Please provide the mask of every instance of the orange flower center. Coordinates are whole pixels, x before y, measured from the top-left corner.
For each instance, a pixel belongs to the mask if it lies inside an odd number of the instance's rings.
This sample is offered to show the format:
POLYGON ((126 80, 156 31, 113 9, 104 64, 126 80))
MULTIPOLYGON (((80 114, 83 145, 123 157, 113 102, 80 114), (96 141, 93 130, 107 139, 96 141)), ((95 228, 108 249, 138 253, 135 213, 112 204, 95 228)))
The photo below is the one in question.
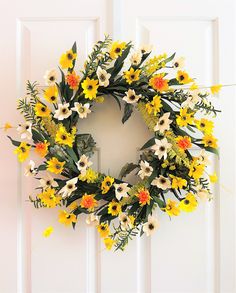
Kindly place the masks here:
POLYGON ((145 204, 149 202, 150 196, 148 191, 142 190, 144 191, 139 192, 138 196, 139 200, 139 201, 141 204, 145 204))
POLYGON ((191 147, 191 141, 187 138, 182 138, 184 139, 180 139, 178 142, 178 146, 182 149, 185 150, 191 147))
POLYGON ((156 89, 160 90, 164 89, 167 85, 166 79, 165 81, 163 78, 164 77, 155 77, 153 81, 153 87, 156 89))

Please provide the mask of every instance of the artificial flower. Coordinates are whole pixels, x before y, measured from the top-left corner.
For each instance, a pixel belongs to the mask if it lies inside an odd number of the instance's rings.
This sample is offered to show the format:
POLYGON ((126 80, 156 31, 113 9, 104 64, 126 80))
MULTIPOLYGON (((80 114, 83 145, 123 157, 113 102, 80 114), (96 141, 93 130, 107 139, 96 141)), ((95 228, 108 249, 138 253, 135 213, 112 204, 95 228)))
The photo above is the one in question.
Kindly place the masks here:
POLYGON ((183 57, 179 57, 181 58, 174 59, 173 63, 173 67, 176 68, 183 68, 185 64, 185 58, 183 57))
POLYGON ((163 208, 163 212, 164 211, 170 216, 178 216, 180 212, 180 210, 178 206, 177 207, 177 202, 170 199, 167 199, 167 202, 165 208, 163 208))
POLYGON ((45 140, 44 142, 39 142, 35 144, 35 151, 40 157, 44 158, 48 153, 48 148, 50 144, 50 143, 45 140))
POLYGON ((205 149, 202 149, 200 152, 200 153, 197 158, 197 159, 200 164, 209 165, 210 165, 211 161, 210 162, 209 157, 205 149))
POLYGON ((110 177, 111 176, 106 176, 103 180, 101 184, 101 186, 102 194, 103 194, 107 193, 110 189, 114 181, 114 178, 110 177))
POLYGON ((185 198, 181 200, 179 204, 179 208, 183 211, 187 212, 191 212, 195 210, 198 204, 196 199, 194 195, 191 193, 187 193, 185 198))
POLYGON ((72 107, 71 109, 72 111, 76 111, 79 115, 79 118, 84 119, 82 118, 87 118, 87 115, 92 112, 91 111, 89 108, 90 108, 90 104, 88 103, 82 104, 77 102, 76 102, 75 101, 73 109, 72 107))
POLYGON ((214 174, 209 175, 210 182, 212 183, 216 183, 218 180, 218 175, 217 177, 216 172, 212 173, 214 174))
POLYGON ((121 204, 117 202, 114 200, 108 204, 108 214, 111 214, 113 216, 118 216, 121 211, 121 204))
POLYGON ((31 147, 30 145, 25 142, 21 142, 19 146, 14 150, 14 153, 18 155, 18 160, 21 162, 25 161, 28 158, 31 147))
POLYGON ((5 132, 14 127, 10 124, 11 123, 6 122, 3 127, 3 128, 5 132))
POLYGON ((25 167, 25 171, 24 175, 28 177, 28 176, 35 175, 37 172, 37 168, 35 168, 35 162, 32 160, 30 160, 30 161, 26 168, 25 167))
POLYGON ((66 126, 60 125, 59 128, 56 133, 55 140, 58 144, 65 145, 72 147, 75 139, 76 129, 76 127, 73 127, 71 131, 72 132, 67 132, 67 131, 65 127, 66 126))
POLYGON ((210 134, 206 134, 202 139, 202 141, 205 147, 217 148, 218 147, 217 142, 218 141, 214 136, 210 134))
POLYGON ((166 138, 164 138, 160 140, 156 139, 155 138, 155 143, 151 148, 154 152, 154 154, 158 156, 159 159, 163 158, 165 159, 167 158, 167 154, 168 150, 172 147, 172 144, 168 142, 166 138))
POLYGON ((113 42, 113 43, 110 50, 110 56, 112 59, 116 59, 117 57, 122 55, 122 52, 126 46, 126 43, 124 42, 113 42))
POLYGON ((139 200, 139 204, 142 206, 146 205, 147 203, 149 206, 151 197, 149 192, 148 189, 144 188, 142 188, 139 190, 138 191, 136 195, 137 196, 139 200))
POLYGON ((46 100, 47 101, 50 103, 57 103, 58 93, 58 89, 56 85, 55 85, 48 87, 44 92, 44 97, 46 100))
POLYGON ((139 170, 138 174, 142 180, 147 177, 150 177, 153 171, 153 169, 148 162, 144 160, 145 161, 141 161, 139 165, 141 169, 139 170))
POLYGON ((103 69, 99 66, 98 67, 96 73, 99 81, 99 85, 105 87, 107 87, 109 84, 109 80, 111 76, 111 74, 109 73, 107 73, 107 71, 103 69))
POLYGON ((142 54, 147 54, 151 52, 152 50, 152 45, 148 45, 144 44, 145 45, 141 45, 139 49, 140 50, 142 54))
POLYGON ((148 114, 152 114, 157 115, 157 113, 159 113, 162 106, 163 106, 161 102, 161 97, 156 95, 154 96, 152 101, 148 103, 146 103, 146 107, 148 114))
POLYGON ((92 100, 96 98, 97 92, 98 86, 99 88, 98 80, 92 79, 91 80, 88 76, 82 83, 83 92, 85 96, 86 99, 92 100))
POLYGON ((32 138, 32 123, 31 123, 27 121, 25 124, 19 124, 19 127, 18 125, 17 130, 21 136, 21 139, 26 139, 31 140, 32 138))
POLYGON ((182 189, 187 186, 187 180, 180 177, 175 176, 171 174, 168 176, 172 179, 171 186, 174 189, 182 189))
POLYGON ((220 89, 221 91, 222 85, 220 84, 216 84, 218 85, 214 85, 210 87, 211 92, 213 95, 219 93, 220 89))
POLYGON ((127 183, 121 183, 119 184, 114 184, 115 190, 115 195, 118 200, 121 200, 122 197, 128 197, 128 193, 130 189, 130 186, 129 188, 127 183))
POLYGON ((92 211, 94 211, 94 208, 97 207, 98 203, 97 200, 93 197, 95 197, 95 194, 89 194, 85 193, 82 197, 80 204, 81 207, 86 209, 91 212, 92 211))
POLYGON ((191 138, 188 136, 177 136, 176 139, 177 144, 180 149, 184 151, 192 147, 191 138))
POLYGON ((51 69, 53 70, 48 70, 46 71, 44 76, 45 84, 48 86, 54 86, 57 80, 57 73, 55 69, 51 69))
POLYGON ((134 70, 134 69, 132 66, 129 70, 124 72, 124 77, 127 83, 130 84, 134 82, 139 80, 141 71, 142 70, 138 69, 134 70))
POLYGON ((78 204, 77 201, 74 201, 67 206, 67 207, 71 213, 72 212, 74 211, 78 208, 78 204))
POLYGON ((54 230, 52 226, 50 226, 46 228, 43 232, 43 236, 45 237, 49 237, 52 233, 54 230))
POLYGON ((45 105, 40 102, 37 102, 35 105, 34 109, 35 111, 36 116, 41 117, 49 117, 51 112, 49 108, 45 105))
POLYGON ((198 160, 193 160, 191 164, 190 163, 190 167, 188 175, 192 177, 193 179, 198 180, 203 174, 205 167, 203 164, 200 164, 196 161, 198 160))
POLYGON ((209 190, 203 188, 202 185, 198 185, 196 188, 197 194, 196 192, 196 196, 197 196, 203 201, 209 200, 211 199, 211 195, 209 191, 209 190))
POLYGON ((68 225, 75 224, 77 221, 76 216, 72 213, 68 213, 67 211, 63 210, 64 211, 60 211, 59 214, 59 222, 65 225, 66 226, 70 226, 68 225))
POLYGON ((65 161, 63 162, 59 161, 56 157, 52 157, 48 162, 47 160, 47 170, 51 172, 56 174, 60 174, 63 170, 64 164, 65 166, 65 161))
POLYGON ((148 216, 148 220, 147 222, 143 224, 142 229, 143 227, 143 231, 146 235, 147 236, 151 236, 155 231, 155 230, 159 228, 159 221, 154 217, 150 215, 148 216))
POLYGON ((88 183, 93 183, 97 180, 98 176, 98 173, 93 170, 92 168, 88 168, 85 173, 81 173, 79 176, 79 179, 82 181, 86 181, 88 183))
POLYGON ((110 230, 108 224, 106 223, 101 223, 101 224, 97 226, 97 229, 99 233, 101 238, 105 238, 106 237, 110 234, 110 230))
POLYGON ((79 85, 80 79, 79 75, 77 75, 75 71, 71 71, 73 72, 67 74, 66 77, 66 81, 69 86, 69 88, 73 90, 77 90, 79 85))
POLYGON ((85 174, 87 169, 93 164, 90 160, 89 162, 89 157, 87 157, 87 156, 83 154, 80 158, 80 159, 76 164, 76 165, 78 169, 81 173, 81 174, 85 174))
POLYGON ((151 183, 151 185, 155 186, 163 190, 166 190, 171 188, 171 183, 170 179, 161 175, 158 176, 160 177, 156 177, 151 183))
POLYGON ((186 71, 180 71, 180 69, 177 73, 177 77, 176 78, 180 84, 186 84, 192 82, 192 80, 189 76, 188 73, 184 72, 186 71))
POLYGON ((66 183, 58 193, 62 195, 62 198, 65 198, 71 196, 72 193, 77 189, 76 185, 78 181, 78 177, 76 177, 71 179, 67 181, 66 182, 66 183))
POLYGON ((119 215, 119 219, 122 229, 126 229, 125 230, 132 227, 133 225, 133 224, 129 216, 124 213, 120 213, 119 215))
POLYGON ((50 188, 47 189, 42 192, 43 193, 38 194, 38 197, 41 201, 44 206, 48 208, 54 208, 58 205, 59 205, 61 201, 61 197, 60 196, 56 196, 55 191, 54 189, 50 188))
POLYGON ((58 186, 58 184, 53 178, 50 174, 47 173, 45 177, 40 179, 39 181, 40 183, 40 187, 42 187, 45 191, 45 189, 53 187, 54 188, 58 186))
POLYGON ((72 51, 72 49, 63 54, 62 55, 60 59, 60 64, 62 68, 62 69, 66 69, 70 68, 69 69, 73 68, 73 61, 76 59, 77 55, 77 54, 72 51))
POLYGON ((154 89, 157 91, 161 92, 166 91, 167 91, 169 86, 168 85, 168 80, 163 78, 166 75, 162 74, 156 74, 158 75, 154 75, 149 81, 149 85, 154 89))
POLYGON ((98 216, 97 216, 93 213, 91 213, 91 215, 90 213, 86 219, 86 223, 89 225, 93 225, 96 226, 99 224, 99 220, 98 216))
POLYGON ((201 99, 199 95, 199 90, 193 90, 189 95, 187 98, 181 105, 182 108, 189 108, 193 110, 196 104, 201 101, 201 99))
POLYGON ((195 123, 196 127, 205 134, 212 134, 212 133, 214 126, 214 122, 204 118, 199 119, 201 120, 197 120, 196 118, 195 123))
POLYGON ((166 131, 170 129, 170 125, 172 122, 173 121, 169 119, 170 116, 170 112, 168 112, 164 114, 159 118, 157 123, 154 128, 154 131, 158 131, 162 134, 166 131))
POLYGON ((68 118, 72 113, 72 112, 69 108, 69 103, 64 103, 66 104, 58 104, 58 108, 59 109, 55 110, 54 117, 55 118, 59 120, 63 120, 68 118))
POLYGON ((176 124, 177 122, 178 126, 183 127, 189 125, 187 124, 192 124, 194 119, 193 116, 193 112, 188 112, 188 109, 186 108, 181 108, 180 111, 180 115, 177 115, 176 124))
POLYGON ((137 95, 134 90, 130 89, 126 92, 125 91, 126 95, 126 96, 123 97, 123 99, 126 103, 130 104, 134 104, 134 103, 138 102, 138 100, 143 96, 141 95, 137 95))
POLYGON ((115 242, 116 241, 109 237, 107 238, 105 238, 104 241, 105 246, 107 250, 111 250, 111 249, 113 246, 115 242))
POLYGON ((142 59, 142 52, 139 50, 135 52, 131 55, 130 59, 131 65, 138 66, 140 63, 142 59))

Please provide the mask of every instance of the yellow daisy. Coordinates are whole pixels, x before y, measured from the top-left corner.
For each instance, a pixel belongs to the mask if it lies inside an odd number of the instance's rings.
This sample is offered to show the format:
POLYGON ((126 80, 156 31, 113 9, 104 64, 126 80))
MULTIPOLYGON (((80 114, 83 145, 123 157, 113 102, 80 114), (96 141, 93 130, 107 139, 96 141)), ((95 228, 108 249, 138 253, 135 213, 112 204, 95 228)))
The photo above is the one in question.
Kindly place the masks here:
POLYGON ((82 172, 79 176, 79 180, 88 182, 89 183, 94 183, 97 179, 98 177, 98 173, 93 170, 92 168, 89 168, 87 169, 85 174, 83 173, 82 172))
POLYGON ((51 172, 56 174, 60 174, 63 170, 63 168, 65 164, 65 162, 60 162, 56 157, 52 157, 48 162, 47 160, 47 170, 51 172))
POLYGON ((38 102, 35 104, 35 108, 34 108, 36 116, 41 117, 49 117, 51 112, 49 108, 45 105, 41 104, 43 103, 38 102))
POLYGON ((113 201, 109 203, 108 208, 108 214, 111 214, 113 216, 118 216, 120 214, 121 210, 121 204, 120 204, 117 202, 113 200, 113 201))
POLYGON ((19 146, 14 150, 14 153, 18 155, 18 160, 21 162, 25 161, 28 157, 30 152, 31 146, 25 142, 21 142, 19 146))
POLYGON ((127 83, 130 84, 135 81, 138 81, 140 76, 141 70, 139 69, 134 70, 133 68, 130 68, 130 70, 124 72, 124 78, 125 78, 127 83))
POLYGON ((216 148, 218 147, 217 142, 218 141, 214 136, 210 134, 206 134, 203 138, 202 141, 205 147, 209 147, 216 148))
POLYGON ((63 145, 69 145, 67 146, 72 147, 74 142, 76 132, 76 128, 74 126, 71 133, 66 131, 66 128, 62 125, 61 124, 57 132, 56 133, 55 141, 60 144, 63 145))
POLYGON ((193 81, 185 71, 179 71, 177 72, 177 76, 176 78, 180 84, 185 84, 189 83, 193 81))
POLYGON ((44 93, 44 98, 50 103, 57 103, 58 93, 58 89, 56 85, 52 86, 51 86, 46 89, 44 93))
POLYGON ((180 201, 179 206, 180 210, 187 212, 191 212, 195 210, 198 204, 196 199, 194 195, 191 193, 187 193, 185 198, 180 201))
POLYGON ((167 199, 167 203, 165 208, 162 209, 170 216, 178 216, 180 212, 180 210, 177 205, 177 202, 170 199, 167 199))
POLYGON ((110 189, 114 181, 114 178, 110 177, 111 176, 106 176, 102 182, 101 186, 102 194, 103 194, 107 193, 110 189))
POLYGON ((39 200, 40 199, 44 206, 46 206, 48 208, 55 208, 59 203, 60 205, 61 198, 60 196, 56 196, 55 194, 55 190, 50 188, 48 188, 38 195, 39 200))
POLYGON ((59 222, 65 225, 66 226, 68 226, 72 224, 72 223, 76 223, 77 221, 76 216, 72 213, 68 213, 67 211, 63 210, 64 211, 60 211, 59 214, 59 222))
POLYGON ((70 50, 65 53, 63 54, 62 55, 60 59, 60 64, 62 68, 62 69, 73 68, 73 61, 76 59, 77 55, 75 52, 74 54, 72 50, 70 50))
POLYGON ((126 43, 124 42, 117 42, 117 41, 113 43, 111 47, 110 53, 110 57, 113 59, 115 59, 119 56, 121 56, 122 52, 126 46, 126 43))
POLYGON ((213 130, 214 126, 214 122, 204 118, 203 118, 199 120, 195 120, 195 123, 196 125, 199 130, 206 134, 211 134, 213 130))
POLYGON ((92 100, 96 98, 97 92, 98 86, 99 88, 98 80, 90 79, 88 76, 82 83, 83 93, 85 94, 85 98, 88 98, 86 99, 92 100))
POLYGON ((205 167, 203 164, 198 164, 196 160, 193 160, 191 164, 190 163, 190 167, 188 175, 192 177, 193 179, 198 180, 203 174, 205 167))
POLYGON ((183 127, 189 125, 187 124, 192 124, 194 120, 193 114, 192 112, 188 113, 188 109, 186 108, 181 108, 180 111, 180 115, 177 115, 176 124, 177 122, 178 126, 183 127))
POLYGON ((100 234, 101 239, 102 238, 104 238, 108 237, 109 233, 110 235, 110 230, 108 224, 106 223, 101 223, 101 224, 97 226, 97 229, 100 234))
POLYGON ((148 114, 152 114, 157 115, 157 113, 159 113, 162 106, 161 99, 161 97, 157 95, 154 96, 152 101, 146 104, 146 109, 148 113, 148 114))
POLYGON ((175 189, 179 189, 178 188, 182 189, 182 188, 187 186, 187 181, 184 179, 183 178, 172 175, 169 175, 170 179, 171 177, 172 179, 171 187, 175 189))

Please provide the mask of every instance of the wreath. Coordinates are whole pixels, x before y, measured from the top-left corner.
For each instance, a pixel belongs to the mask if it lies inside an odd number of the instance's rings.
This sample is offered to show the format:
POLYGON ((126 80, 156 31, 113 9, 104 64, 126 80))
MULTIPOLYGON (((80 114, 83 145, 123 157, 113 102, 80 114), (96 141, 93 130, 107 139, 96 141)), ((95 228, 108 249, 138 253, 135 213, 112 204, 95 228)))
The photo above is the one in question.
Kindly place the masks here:
MULTIPOLYGON (((35 208, 59 208, 59 222, 67 226, 75 226, 81 213, 87 215, 86 222, 91 225, 95 225, 107 249, 124 249, 130 239, 137 235, 151 235, 159 226, 159 222, 154 213, 155 208, 171 217, 177 216, 182 212, 192 212, 197 208, 199 200, 212 200, 210 184, 216 182, 218 175, 207 173, 207 167, 210 163, 208 152, 217 153, 217 140, 213 134, 214 123, 207 116, 215 117, 218 112, 210 101, 211 96, 219 92, 221 85, 200 88, 184 69, 184 59, 164 54, 151 56, 151 46, 143 46, 136 51, 132 42, 114 42, 106 35, 103 41, 98 41, 94 46, 84 65, 84 69, 78 75, 75 68, 77 53, 76 43, 60 57, 60 66, 58 71, 54 70, 47 71, 44 77, 46 85, 43 89, 36 83, 27 82, 27 95, 18 101, 18 109, 26 121, 16 127, 22 141, 10 139, 20 162, 26 161, 32 152, 42 158, 39 164, 30 159, 25 170, 25 176, 33 176, 38 180, 37 195, 29 197, 35 208), (140 157, 137 163, 127 163, 122 169, 118 179, 94 170, 91 159, 95 150, 96 143, 91 134, 76 132, 81 120, 91 115, 94 104, 104 102, 104 95, 115 99, 120 109, 124 109, 122 120, 123 124, 130 118, 134 110, 140 113, 149 130, 154 134, 140 149, 140 157), (125 181, 125 177, 133 171, 139 179, 137 184, 132 185, 125 181), (62 77, 58 80, 58 72, 62 77)), ((48 237, 54 229, 50 226, 42 233, 48 237)), ((12 128, 10 124, 5 128, 12 128)))

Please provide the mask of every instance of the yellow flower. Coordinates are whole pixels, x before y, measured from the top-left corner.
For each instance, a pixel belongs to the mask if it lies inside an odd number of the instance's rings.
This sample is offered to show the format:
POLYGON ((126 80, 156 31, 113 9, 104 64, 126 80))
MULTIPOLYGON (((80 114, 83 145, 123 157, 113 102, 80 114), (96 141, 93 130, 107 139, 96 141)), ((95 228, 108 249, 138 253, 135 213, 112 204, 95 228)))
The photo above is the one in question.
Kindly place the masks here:
POLYGON ((199 130, 206 134, 211 134, 213 130, 214 126, 214 122, 204 118, 203 118, 199 120, 195 120, 195 123, 196 125, 199 130))
POLYGON ((107 193, 110 189, 114 181, 114 178, 110 177, 111 176, 106 176, 102 182, 101 186, 102 194, 103 194, 107 193))
POLYGON ((210 87, 211 92, 213 95, 219 93, 220 89, 221 91, 222 85, 220 84, 216 85, 214 85, 210 87))
POLYGON ((135 81, 138 81, 139 79, 139 78, 141 71, 142 70, 138 69, 134 70, 131 66, 130 70, 124 72, 124 78, 125 78, 127 83, 130 84, 135 81))
POLYGON ((11 124, 7 122, 6 122, 4 126, 3 127, 4 131, 8 131, 6 130, 13 128, 11 124))
POLYGON ((209 147, 216 148, 218 147, 217 142, 218 140, 213 136, 214 135, 208 134, 203 137, 202 142, 203 142, 205 147, 209 147))
POLYGON ((89 183, 93 183, 97 180, 98 176, 98 173, 93 170, 94 169, 89 168, 87 169, 85 174, 83 173, 82 172, 79 176, 79 178, 81 181, 85 181, 89 183))
POLYGON ((35 111, 36 116, 41 117, 49 117, 51 112, 49 108, 45 105, 41 104, 43 103, 37 102, 34 109, 35 111))
POLYGON ((44 206, 46 206, 48 208, 55 208, 59 203, 60 205, 61 198, 60 196, 56 196, 55 194, 55 190, 51 188, 48 188, 38 195, 39 200, 40 199, 44 206))
POLYGON ((92 79, 91 80, 88 76, 82 83, 83 93, 85 94, 85 98, 90 99, 88 100, 92 100, 96 98, 97 92, 98 86, 99 88, 98 80, 92 79))
POLYGON ((149 85, 154 89, 157 91, 161 92, 166 91, 167 91, 169 86, 168 85, 168 80, 166 79, 164 79, 164 74, 158 74, 154 76, 149 80, 149 85))
POLYGON ((180 84, 185 84, 189 83, 193 81, 185 71, 179 71, 177 72, 177 76, 176 78, 180 84))
POLYGON ((146 109, 148 113, 148 114, 152 114, 153 113, 155 115, 160 112, 160 108, 162 107, 161 98, 161 97, 157 95, 155 96, 154 96, 152 101, 146 104, 146 109))
POLYGON ((78 203, 75 201, 73 201, 67 208, 71 211, 73 211, 78 208, 78 203))
POLYGON ((205 167, 203 164, 198 164, 196 160, 193 160, 190 166, 189 173, 187 174, 196 180, 200 178, 203 174, 205 167))
POLYGON ((55 141, 60 144, 63 145, 69 145, 67 146, 72 147, 74 142, 76 131, 76 127, 73 127, 71 133, 67 132, 65 127, 62 125, 60 125, 58 131, 56 133, 55 141))
POLYGON ((14 150, 14 153, 18 155, 18 160, 21 162, 25 161, 28 158, 31 147, 30 145, 25 142, 21 142, 19 146, 14 150))
POLYGON ((84 196, 83 194, 80 205, 83 209, 84 208, 88 209, 88 211, 94 211, 94 208, 98 205, 97 200, 93 197, 95 197, 95 194, 85 194, 84 196))
POLYGON ((56 103, 57 101, 58 93, 58 89, 56 85, 52 86, 51 86, 46 89, 44 93, 44 98, 50 103, 56 103))
POLYGON ((193 90, 191 91, 198 89, 198 85, 195 83, 194 83, 190 86, 190 90, 193 90))
POLYGON ((103 238, 108 237, 109 233, 110 235, 110 230, 108 224, 106 223, 101 223, 101 224, 97 226, 97 229, 100 234, 100 237, 103 238))
POLYGON ((183 178, 172 175, 170 175, 168 176, 172 178, 172 188, 176 189, 178 188, 182 189, 182 188, 187 186, 187 181, 184 179, 183 178))
POLYGON ((181 108, 180 111, 180 115, 177 115, 177 117, 176 121, 178 125, 178 126, 183 127, 193 123, 193 113, 188 113, 188 109, 186 108, 181 108))
POLYGON ((183 211, 187 212, 191 212, 195 210, 198 204, 196 199, 192 193, 187 193, 185 198, 181 200, 179 204, 179 208, 183 211))
POLYGON ((35 151, 37 154, 43 158, 48 154, 48 146, 51 144, 49 143, 45 140, 44 142, 40 142, 35 144, 35 151))
POLYGON ((52 226, 50 226, 46 228, 43 232, 43 236, 45 237, 49 237, 54 230, 52 226))
POLYGON ((115 59, 119 56, 121 56, 122 52, 122 50, 126 47, 126 43, 124 42, 114 42, 111 47, 110 53, 110 57, 113 59, 115 59))
POLYGON ((210 182, 212 183, 216 183, 218 180, 218 175, 217 177, 216 172, 215 172, 211 175, 209 175, 210 182))
POLYGON ((105 238, 104 241, 105 246, 107 250, 111 250, 111 249, 113 246, 115 242, 114 240, 109 237, 107 238, 105 238))
POLYGON ((178 136, 176 139, 177 144, 180 149, 184 151, 192 147, 191 138, 188 136, 178 136))
POLYGON ((117 202, 113 200, 113 201, 109 203, 108 208, 108 214, 111 214, 113 216, 118 216, 120 214, 121 210, 121 204, 120 204, 117 202))
POLYGON ((45 162, 47 163, 47 170, 51 172, 56 174, 60 174, 63 170, 63 168, 65 164, 65 162, 60 162, 56 157, 52 157, 49 161, 45 162))
POLYGON ((167 203, 165 208, 162 209, 170 216, 178 216, 180 212, 180 210, 177 205, 177 202, 170 199, 167 199, 167 203))
POLYGON ((66 226, 68 226, 72 224, 72 223, 76 223, 77 222, 76 217, 73 213, 68 213, 67 211, 63 210, 64 211, 60 211, 59 214, 59 222, 65 225, 66 226))
POLYGON ((77 55, 75 52, 74 54, 72 50, 70 50, 65 53, 63 54, 62 55, 60 59, 60 64, 62 68, 62 69, 73 68, 73 61, 76 59, 77 55))

